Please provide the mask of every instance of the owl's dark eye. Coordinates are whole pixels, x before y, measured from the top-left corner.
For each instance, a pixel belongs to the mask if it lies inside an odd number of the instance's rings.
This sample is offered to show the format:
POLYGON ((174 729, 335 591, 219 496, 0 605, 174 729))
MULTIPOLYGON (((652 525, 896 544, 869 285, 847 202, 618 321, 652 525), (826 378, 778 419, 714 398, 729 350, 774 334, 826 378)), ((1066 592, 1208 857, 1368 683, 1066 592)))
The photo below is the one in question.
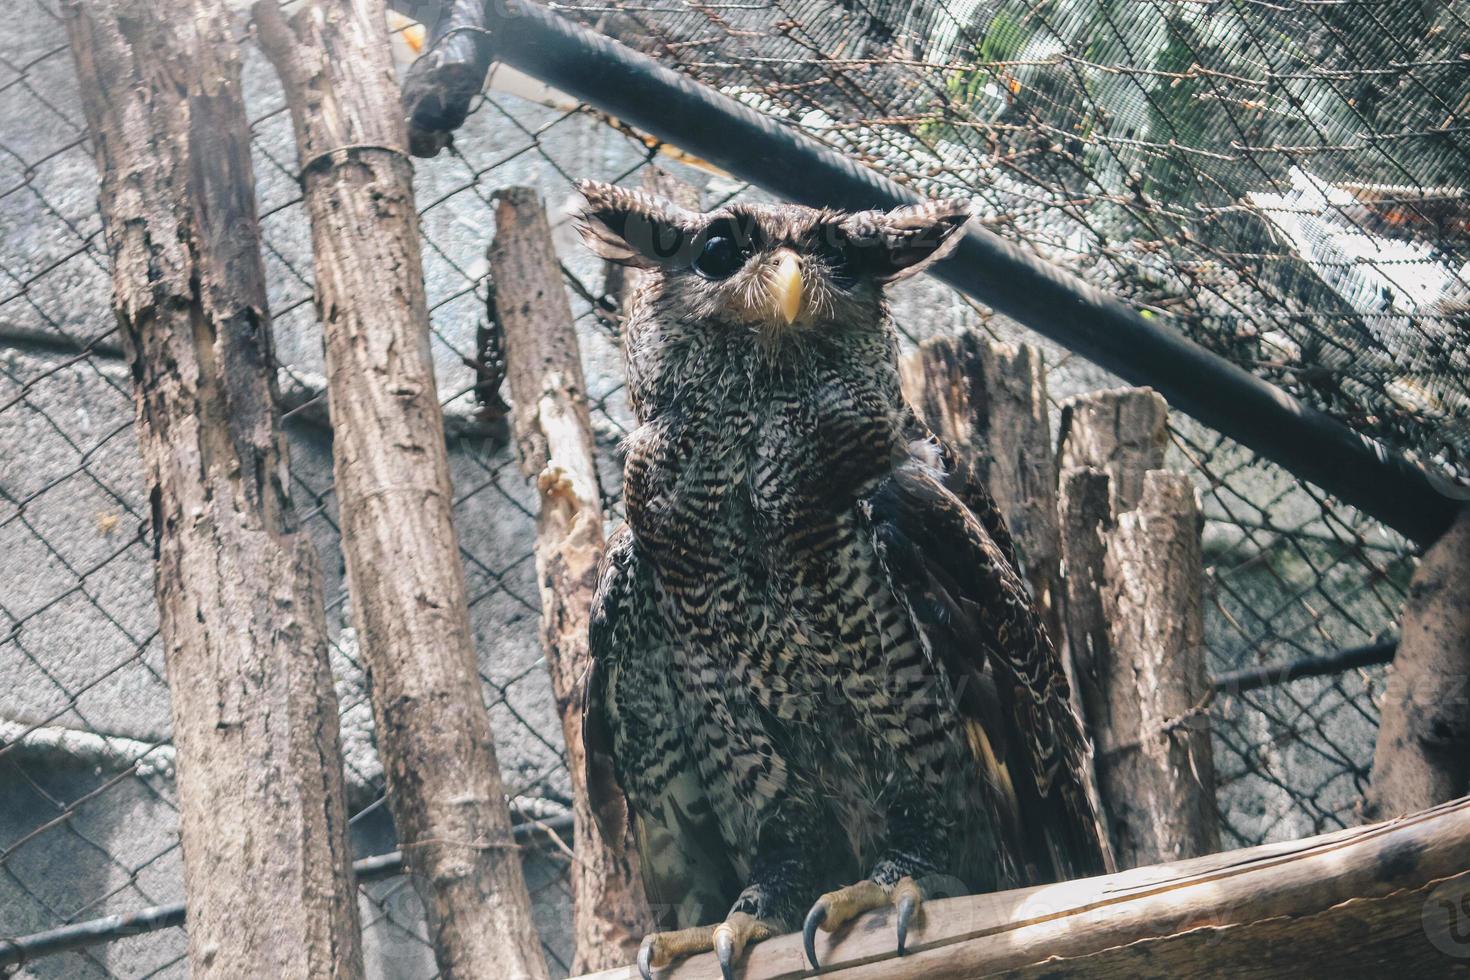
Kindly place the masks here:
POLYGON ((733 237, 717 234, 709 237, 692 265, 693 270, 706 279, 719 280, 727 278, 735 273, 744 263, 748 256, 733 237))

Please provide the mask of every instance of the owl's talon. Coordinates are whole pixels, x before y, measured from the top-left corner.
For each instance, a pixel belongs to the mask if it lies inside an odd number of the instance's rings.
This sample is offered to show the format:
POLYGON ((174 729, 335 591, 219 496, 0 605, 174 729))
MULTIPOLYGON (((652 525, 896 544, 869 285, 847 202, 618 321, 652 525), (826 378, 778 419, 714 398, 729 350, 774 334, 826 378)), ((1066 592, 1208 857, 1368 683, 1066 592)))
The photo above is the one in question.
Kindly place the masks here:
POLYGON ((904 878, 895 886, 894 893, 897 909, 897 955, 903 956, 905 951, 908 928, 922 901, 922 891, 912 878, 904 878))
POLYGON ((653 974, 677 959, 712 950, 714 926, 701 926, 676 931, 650 934, 644 937, 637 956, 637 966, 642 980, 654 980, 653 974))
POLYGON ((813 969, 821 969, 815 951, 815 937, 817 929, 825 922, 827 916, 828 908, 820 899, 809 911, 805 919, 803 930, 803 939, 806 956, 813 969))
POLYGON ((888 891, 872 880, 864 880, 821 896, 809 911, 804 924, 804 943, 808 958, 814 968, 820 968, 815 953, 815 933, 818 928, 827 932, 832 932, 869 910, 883 907, 889 903, 888 891))
POLYGON ((732 912, 725 921, 713 926, 703 926, 645 936, 637 955, 637 967, 642 980, 654 980, 654 973, 678 959, 713 950, 719 963, 724 980, 733 980, 734 965, 748 945, 763 940, 783 931, 774 924, 742 912, 732 912))
POLYGON ((735 944, 732 930, 720 928, 716 930, 714 945, 723 980, 733 980, 733 961, 735 957, 735 944))
POLYGON ((637 955, 637 966, 642 980, 653 980, 653 973, 652 958, 655 935, 644 936, 637 955))

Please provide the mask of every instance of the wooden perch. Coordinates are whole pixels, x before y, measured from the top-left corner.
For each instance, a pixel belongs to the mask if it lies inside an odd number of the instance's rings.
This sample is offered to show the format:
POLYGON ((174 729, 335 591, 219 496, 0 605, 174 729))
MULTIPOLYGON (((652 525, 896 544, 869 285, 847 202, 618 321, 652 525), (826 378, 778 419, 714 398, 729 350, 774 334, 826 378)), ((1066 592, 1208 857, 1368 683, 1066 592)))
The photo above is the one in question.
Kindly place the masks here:
POLYGON ((1388 678, 1366 809, 1369 818, 1383 818, 1427 806, 1470 792, 1470 662, 1470 511, 1467 507, 1445 535, 1426 551, 1412 580, 1404 613, 1399 644, 1388 678))
POLYGON ((101 177, 101 205, 113 281, 114 309, 131 363, 137 430, 148 485, 160 637, 169 683, 185 890, 188 897, 188 966, 192 977, 358 977, 363 970, 338 731, 317 556, 292 507, 286 443, 281 428, 238 47, 225 0, 77 0, 64 6, 84 110, 101 177))
MULTIPOLYGON (((1399 820, 1071 882, 929 903, 902 959, 895 955, 891 912, 873 913, 834 935, 819 934, 817 950, 824 980, 956 980, 1000 976, 1013 980, 1174 980, 1178 978, 1443 977, 1470 975, 1470 938, 1459 910, 1470 903, 1470 799, 1462 799, 1399 820)), ((762 942, 749 950, 743 980, 788 980, 811 976, 797 934, 762 942)), ((660 980, 712 980, 720 975, 713 956, 706 953, 665 972, 660 980)), ((634 980, 637 971, 626 967, 596 975, 595 980, 634 980)))
POLYGON ((445 978, 523 977, 533 980, 547 975, 506 805, 471 635, 464 576, 451 511, 453 498, 442 414, 430 354, 419 232, 405 130, 392 73, 383 0, 311 0, 286 22, 274 0, 263 0, 253 7, 261 43, 282 78, 296 133, 304 196, 312 227, 317 308, 322 322, 343 550, 359 645, 370 677, 375 731, 387 781, 388 801, 409 873, 424 907, 438 968, 445 978))
POLYGON ((596 828, 587 796, 582 742, 581 680, 587 669, 589 615, 604 547, 603 516, 579 347, 544 208, 532 189, 517 187, 500 191, 490 263, 497 290, 517 446, 523 471, 537 484, 540 497, 535 552, 542 611, 541 635, 563 731, 567 765, 573 788, 573 810, 577 857, 571 870, 575 917, 575 971, 598 969, 630 961, 650 921, 631 847, 610 847, 596 828))

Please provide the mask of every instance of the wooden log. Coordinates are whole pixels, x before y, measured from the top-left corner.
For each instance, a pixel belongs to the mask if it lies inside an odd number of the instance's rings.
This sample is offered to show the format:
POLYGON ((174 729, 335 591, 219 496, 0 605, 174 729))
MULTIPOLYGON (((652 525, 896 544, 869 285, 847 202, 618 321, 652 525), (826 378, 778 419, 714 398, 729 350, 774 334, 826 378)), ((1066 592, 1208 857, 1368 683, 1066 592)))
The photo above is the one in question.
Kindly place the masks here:
POLYGON ((1073 700, 1089 738, 1088 789, 1111 844, 1114 839, 1108 805, 1098 781, 1096 739, 1115 729, 1110 713, 1110 696, 1103 679, 1112 659, 1108 621, 1102 597, 1108 536, 1113 528, 1108 474, 1092 467, 1065 470, 1060 479, 1058 507, 1062 578, 1059 594, 1068 678, 1072 686, 1073 700))
POLYGON ((1467 507, 1445 535, 1425 552, 1411 583, 1403 618, 1399 644, 1388 678, 1370 786, 1365 803, 1368 817, 1380 819, 1428 806, 1470 792, 1470 511, 1467 507))
POLYGON ((1167 405, 1162 396, 1149 388, 1119 388, 1078 396, 1064 401, 1058 435, 1059 471, 1082 467, 1091 467, 1107 473, 1110 478, 1111 512, 1115 515, 1134 508, 1142 492, 1145 472, 1163 468, 1167 436, 1167 405))
MULTIPOLYGON (((1286 843, 1272 844, 1076 881, 927 903, 920 926, 910 930, 906 956, 896 957, 891 911, 871 913, 837 934, 817 934, 822 977, 837 980, 955 980, 1000 976, 1013 980, 1174 980, 1178 978, 1449 977, 1470 975, 1470 943, 1459 908, 1470 903, 1470 801, 1463 799, 1402 819, 1286 843)), ((767 940, 749 949, 743 980, 790 980, 809 976, 799 935, 767 940)), ((704 954, 669 969, 660 980, 711 980, 721 975, 712 955, 704 954)), ((624 967, 581 980, 634 980, 637 970, 624 967)))
POLYGON ((541 635, 563 732, 567 765, 571 777, 577 860, 571 866, 571 887, 575 910, 575 972, 602 969, 630 961, 651 924, 633 850, 622 841, 604 842, 595 823, 587 794, 583 748, 581 682, 590 661, 587 648, 590 611, 604 549, 603 514, 579 347, 545 211, 533 189, 517 187, 499 191, 495 234, 489 257, 500 306, 516 441, 522 468, 535 483, 540 496, 535 552, 542 610, 541 635))
POLYGON ((900 375, 906 397, 928 426, 956 453, 958 465, 969 466, 994 497, 1012 535, 1022 569, 1051 636, 1061 645, 1060 596, 1060 555, 1055 458, 1052 448, 1044 366, 1041 351, 1034 346, 993 343, 971 331, 955 336, 932 338, 900 363, 900 375))
POLYGON ((101 207, 113 278, 114 308, 132 368, 137 429, 149 490, 160 634, 170 690, 187 916, 189 970, 193 977, 359 977, 363 970, 338 731, 317 557, 293 510, 276 390, 274 357, 258 233, 249 129, 241 95, 239 53, 224 0, 73 0, 63 6, 85 112, 101 178, 101 207))
POLYGON ((1220 849, 1213 758, 1207 707, 1212 696, 1203 652, 1201 519, 1193 488, 1185 475, 1152 470, 1146 473, 1137 507, 1119 515, 1106 547, 1102 602, 1108 622, 1108 658, 1098 677, 1107 701, 1107 725, 1094 727, 1097 775, 1119 866, 1125 868, 1211 853, 1220 849))
POLYGON ((546 977, 495 755, 471 637, 464 578, 451 512, 452 495, 443 422, 430 355, 418 225, 401 107, 393 75, 382 0, 310 0, 287 23, 273 0, 254 6, 259 38, 284 83, 296 133, 305 200, 312 226, 317 306, 323 326, 335 472, 348 584, 361 652, 369 672, 377 742, 384 765, 390 809, 414 884, 428 915, 429 936, 442 977, 546 977))

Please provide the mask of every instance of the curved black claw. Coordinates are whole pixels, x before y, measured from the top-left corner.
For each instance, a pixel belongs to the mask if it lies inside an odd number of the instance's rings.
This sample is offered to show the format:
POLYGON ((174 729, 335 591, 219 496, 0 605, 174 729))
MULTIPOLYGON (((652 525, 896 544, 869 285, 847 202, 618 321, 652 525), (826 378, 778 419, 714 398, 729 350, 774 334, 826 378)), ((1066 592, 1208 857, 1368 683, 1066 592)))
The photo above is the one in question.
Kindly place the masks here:
POLYGON ((735 954, 735 947, 733 934, 727 930, 721 929, 715 933, 715 950, 721 970, 723 980, 733 980, 733 962, 735 954))
POLYGON ((803 929, 803 939, 806 956, 813 969, 819 969, 820 965, 815 952, 815 937, 818 927, 825 922, 828 912, 827 906, 820 902, 812 907, 806 917, 803 929))
POLYGON ((905 953, 906 940, 909 925, 916 908, 916 901, 914 895, 910 893, 905 893, 899 897, 897 909, 897 954, 902 957, 905 953))
POLYGON ((652 957, 653 943, 646 939, 641 945, 637 957, 637 966, 642 980, 653 980, 652 957))

